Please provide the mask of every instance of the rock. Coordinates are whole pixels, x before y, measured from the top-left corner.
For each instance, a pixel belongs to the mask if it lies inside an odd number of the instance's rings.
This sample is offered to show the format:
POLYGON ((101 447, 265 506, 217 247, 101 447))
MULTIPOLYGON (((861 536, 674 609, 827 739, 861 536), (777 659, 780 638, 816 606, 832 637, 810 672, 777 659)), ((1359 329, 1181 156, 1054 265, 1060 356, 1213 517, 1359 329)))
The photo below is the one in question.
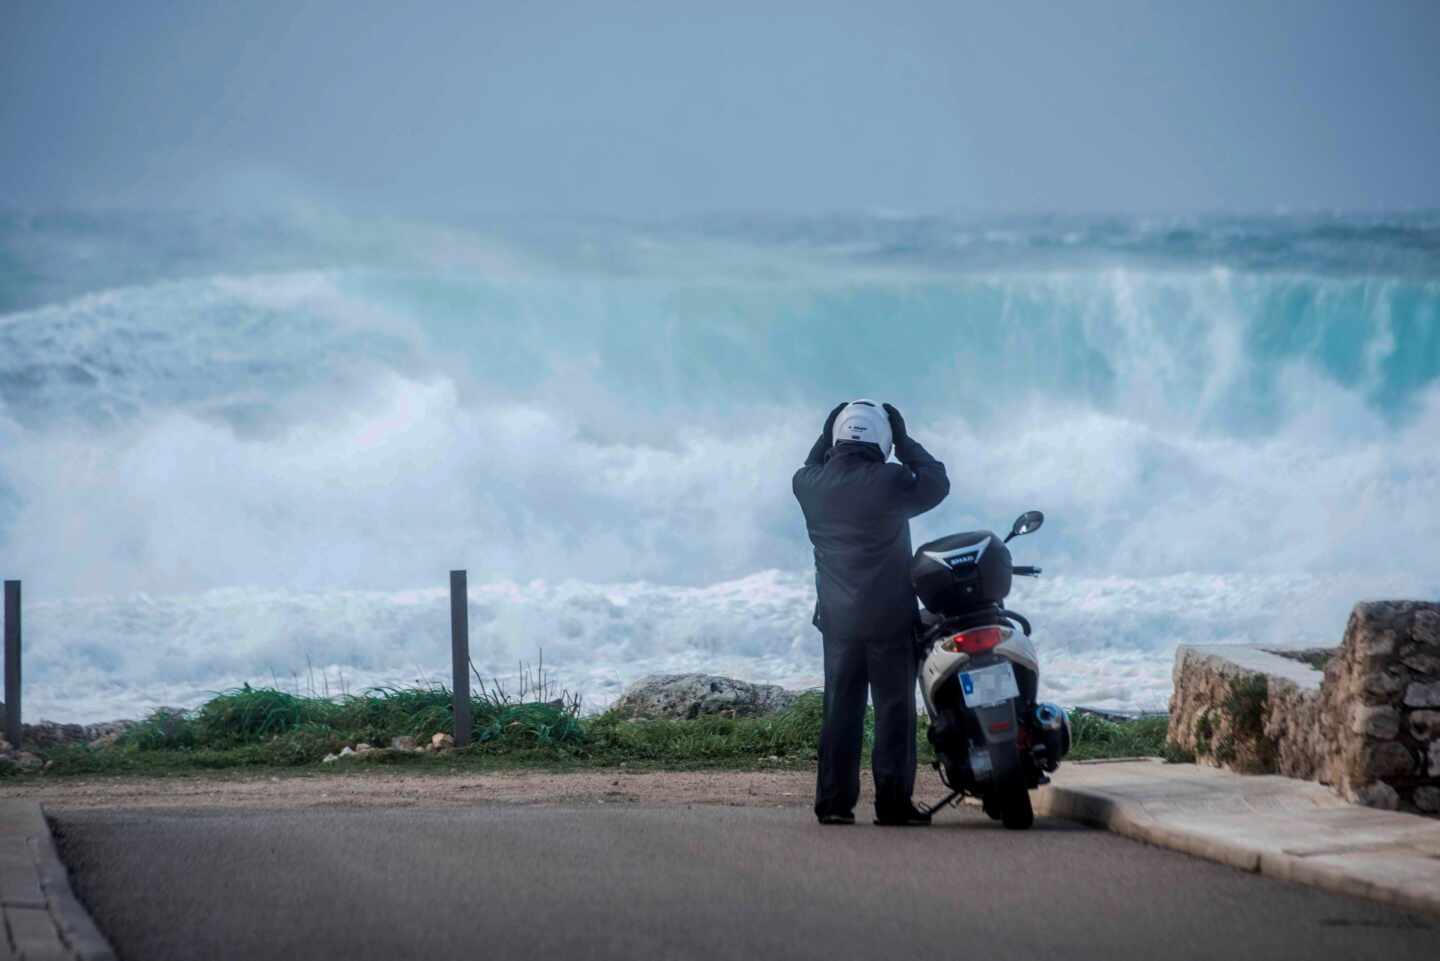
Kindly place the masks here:
POLYGON ((1371 777, 1383 779, 1409 776, 1415 772, 1416 765, 1415 760, 1409 749, 1402 744, 1393 741, 1373 743, 1361 751, 1360 755, 1366 771, 1371 777))
POLYGON ((1440 738, 1440 711, 1434 710, 1419 710, 1409 713, 1409 727, 1411 735, 1418 740, 1424 742, 1440 738))
POLYGON ((1402 657, 1401 662, 1418 674, 1428 677, 1440 677, 1440 654, 1430 653, 1422 651, 1416 651, 1402 657))
POLYGON ((1395 789, 1382 782, 1376 782, 1365 787, 1356 792, 1355 800, 1359 803, 1374 808, 1389 810, 1397 810, 1399 806, 1399 796, 1395 789))
MULTIPOLYGON (((27 748, 44 749, 75 744, 89 744, 93 746, 95 741, 108 738, 102 746, 112 745, 118 736, 136 725, 136 720, 117 720, 84 725, 41 720, 32 724, 22 724, 22 742, 27 748)), ((5 714, 4 703, 0 701, 0 727, 4 724, 5 714)), ((12 749, 7 745, 3 750, 12 749)))
POLYGON ((441 732, 433 735, 430 744, 431 751, 447 751, 454 748, 454 738, 448 733, 441 732))
POLYGON ((322 763, 332 763, 340 759, 340 755, 335 753, 329 753, 322 759, 322 763))
POLYGON ((345 745, 339 753, 339 757, 345 757, 353 755, 356 753, 351 747, 345 745))
POLYGON ((1440 681, 1435 681, 1428 683, 1415 682, 1406 687, 1405 698, 1405 704, 1412 707, 1440 707, 1440 681))
POLYGON ((93 747, 97 741, 104 741, 106 745, 113 744, 124 734, 136 726, 138 722, 131 720, 116 720, 112 721, 101 722, 85 726, 85 734, 88 741, 93 747))
POLYGON ((1409 632, 1412 613, 1418 605, 1414 602, 1404 601, 1373 601, 1356 603, 1346 629, 1347 647, 1354 653, 1362 657, 1382 658, 1392 654, 1399 636, 1409 632))
POLYGON ((14 762, 19 769, 23 771, 31 771, 38 770, 44 766, 44 759, 33 753, 26 751, 19 751, 14 756, 14 762))
POLYGON ((1412 637, 1416 640, 1429 645, 1440 646, 1440 610, 1430 608, 1417 611, 1414 617, 1412 629, 1412 637))
POLYGON ((692 719, 704 715, 719 715, 739 717, 763 716, 785 710, 793 705, 798 695, 777 685, 755 684, 722 676, 693 673, 673 675, 651 675, 640 679, 630 686, 613 708, 621 717, 642 718, 692 719))
POLYGON ((411 752, 418 750, 417 742, 415 738, 411 736, 398 736, 392 738, 390 744, 390 749, 411 752))
POLYGON ((1355 652, 1361 657, 1379 660, 1386 658, 1394 653, 1397 639, 1395 630, 1391 628, 1375 629, 1362 634, 1356 639, 1355 652))
POLYGON ((355 745, 354 753, 359 754, 368 753, 376 749, 372 745, 363 742, 355 745))
POLYGON ((1373 706, 1361 704, 1354 704, 1351 710, 1350 728, 1352 732, 1374 738, 1387 740, 1395 738, 1399 730, 1399 713, 1395 708, 1386 706, 1373 706))
POLYGON ((1412 798, 1415 807, 1423 812, 1432 813, 1440 812, 1440 787, 1430 786, 1423 786, 1415 789, 1412 798))
POLYGON ((1385 700, 1390 699, 1405 687, 1405 678, 1392 670, 1377 671, 1360 675, 1356 680, 1362 680, 1361 689, 1367 694, 1385 700))
POLYGON ((22 743, 25 747, 42 749, 86 742, 89 740, 84 726, 77 724, 65 724, 43 720, 35 724, 22 724, 22 743))

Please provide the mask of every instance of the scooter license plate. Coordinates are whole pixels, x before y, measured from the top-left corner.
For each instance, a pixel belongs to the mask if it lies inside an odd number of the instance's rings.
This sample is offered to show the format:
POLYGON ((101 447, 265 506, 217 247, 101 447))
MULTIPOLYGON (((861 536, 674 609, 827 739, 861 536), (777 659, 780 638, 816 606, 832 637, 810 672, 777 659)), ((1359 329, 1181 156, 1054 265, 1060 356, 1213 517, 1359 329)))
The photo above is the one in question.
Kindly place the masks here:
POLYGON ((971 707, 981 707, 999 703, 1018 696, 1018 688, 1013 669, 1009 664, 999 664, 960 673, 959 677, 966 704, 971 707))

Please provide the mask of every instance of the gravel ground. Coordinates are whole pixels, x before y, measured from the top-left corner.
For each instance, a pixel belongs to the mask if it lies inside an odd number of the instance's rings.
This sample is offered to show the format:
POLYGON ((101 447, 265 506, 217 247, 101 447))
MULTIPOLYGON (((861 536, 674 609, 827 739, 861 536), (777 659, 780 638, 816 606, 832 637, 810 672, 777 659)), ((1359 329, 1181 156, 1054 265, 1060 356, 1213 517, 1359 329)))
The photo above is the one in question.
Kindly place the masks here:
MULTIPOLYGON (((530 771, 480 774, 410 774, 386 771, 362 774, 331 775, 147 777, 71 777, 38 779, 0 786, 0 796, 38 799, 51 811, 125 807, 131 809, 217 807, 257 808, 360 807, 453 807, 485 802, 520 803, 589 803, 700 804, 807 807, 812 803, 814 775, 808 772, 746 772, 724 771, 678 772, 635 772, 615 769, 564 773, 530 771)), ((916 796, 938 799, 944 791, 928 768, 916 796)), ((864 814, 869 803, 869 784, 858 812, 864 814)))

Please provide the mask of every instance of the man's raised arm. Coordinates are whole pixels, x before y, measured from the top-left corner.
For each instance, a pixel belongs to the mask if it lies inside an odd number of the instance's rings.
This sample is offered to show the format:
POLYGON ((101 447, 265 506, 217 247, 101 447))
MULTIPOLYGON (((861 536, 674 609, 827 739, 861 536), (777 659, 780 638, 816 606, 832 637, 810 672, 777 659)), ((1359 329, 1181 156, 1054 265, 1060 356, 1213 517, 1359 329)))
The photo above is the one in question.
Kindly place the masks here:
POLYGON ((895 455, 906 470, 900 472, 901 501, 910 517, 923 514, 941 503, 948 494, 950 485, 944 464, 933 457, 920 443, 909 436, 904 420, 896 408, 886 403, 884 407, 890 419, 895 455))

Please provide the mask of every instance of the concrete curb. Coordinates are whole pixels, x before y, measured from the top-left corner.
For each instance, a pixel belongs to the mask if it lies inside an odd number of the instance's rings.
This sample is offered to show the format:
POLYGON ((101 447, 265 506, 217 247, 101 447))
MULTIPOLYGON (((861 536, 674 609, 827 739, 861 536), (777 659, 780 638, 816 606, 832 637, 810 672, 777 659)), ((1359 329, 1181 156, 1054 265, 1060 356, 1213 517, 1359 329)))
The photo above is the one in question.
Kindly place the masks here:
POLYGON ((1240 812, 1198 814, 1157 804, 1158 812, 1148 809, 1145 802, 1104 786, 1069 786, 1053 783, 1032 794, 1036 814, 1077 821, 1135 839, 1280 880, 1310 885, 1335 893, 1375 900, 1408 910, 1440 916, 1440 824, 1414 815, 1398 815, 1349 806, 1333 808, 1336 829, 1301 840, 1273 835, 1265 841, 1265 818, 1285 816, 1240 812), (1415 831, 1386 829, 1396 836, 1389 840, 1366 835, 1363 818, 1398 818, 1420 822, 1415 831), (1352 843, 1345 843, 1346 836, 1358 836, 1352 843))
POLYGON ((5 923, 0 931, 0 959, 77 959, 81 961, 116 961, 113 949, 73 893, 67 871, 57 851, 39 802, 7 799, 0 801, 0 915, 5 923))

